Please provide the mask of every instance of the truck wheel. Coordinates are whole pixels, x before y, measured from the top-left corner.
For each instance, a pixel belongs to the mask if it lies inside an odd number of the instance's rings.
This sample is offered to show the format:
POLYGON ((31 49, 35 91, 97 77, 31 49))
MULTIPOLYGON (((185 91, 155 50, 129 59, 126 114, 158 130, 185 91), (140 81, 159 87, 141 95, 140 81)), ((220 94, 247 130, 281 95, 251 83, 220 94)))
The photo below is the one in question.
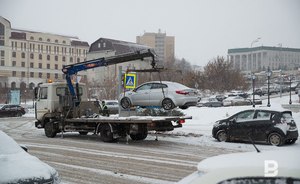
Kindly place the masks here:
POLYGON ((113 137, 113 133, 109 124, 103 124, 100 130, 100 137, 103 142, 112 142, 114 140, 113 137))
POLYGON ((82 135, 87 135, 88 133, 89 132, 79 131, 79 134, 82 135))
POLYGON ((131 104, 130 100, 128 99, 130 98, 125 97, 123 98, 122 98, 120 102, 121 106, 123 109, 127 109, 130 108, 131 104))
POLYGON ((174 108, 175 106, 173 102, 170 98, 166 98, 162 101, 162 105, 163 109, 168 110, 170 110, 174 108))
POLYGON ((131 134, 130 135, 131 139, 134 140, 142 140, 146 139, 146 138, 148 134, 147 132, 145 133, 131 134))
POLYGON ((46 122, 44 126, 44 130, 45 134, 48 138, 52 138, 56 136, 57 132, 54 125, 54 122, 46 122))

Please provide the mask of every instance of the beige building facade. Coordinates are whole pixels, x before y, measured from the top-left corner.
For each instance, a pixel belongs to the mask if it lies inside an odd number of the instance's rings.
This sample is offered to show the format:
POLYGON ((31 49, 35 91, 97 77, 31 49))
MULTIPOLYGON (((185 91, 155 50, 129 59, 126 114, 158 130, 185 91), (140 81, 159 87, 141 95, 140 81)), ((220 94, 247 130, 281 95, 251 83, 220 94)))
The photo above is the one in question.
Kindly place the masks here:
POLYGON ((154 48, 156 53, 159 57, 159 60, 163 62, 161 63, 173 63, 175 59, 175 37, 173 36, 167 36, 166 33, 162 33, 160 29, 158 32, 159 33, 154 33, 146 32, 141 36, 137 36, 136 39, 136 43, 149 46, 150 47, 154 48))
MULTIPOLYGON (((64 80, 64 76, 61 70, 64 65, 73 64, 79 62, 85 61, 89 47, 88 43, 84 41, 80 41, 77 37, 40 32, 25 30, 15 29, 11 27, 11 23, 6 19, 0 16, 0 50, 1 54, 0 61, 0 88, 17 89, 25 90, 27 89, 31 90, 41 82, 46 82, 49 78, 53 81, 59 81, 64 80)), ((82 80, 86 80, 85 76, 82 80)))

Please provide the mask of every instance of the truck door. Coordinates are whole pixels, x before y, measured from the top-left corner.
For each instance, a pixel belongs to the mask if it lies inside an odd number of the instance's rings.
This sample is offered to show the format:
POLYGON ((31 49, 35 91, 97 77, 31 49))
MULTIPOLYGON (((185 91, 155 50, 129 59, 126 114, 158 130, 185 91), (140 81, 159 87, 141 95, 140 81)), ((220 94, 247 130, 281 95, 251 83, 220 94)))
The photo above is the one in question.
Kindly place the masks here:
POLYGON ((48 111, 48 87, 40 87, 38 91, 38 94, 36 104, 36 119, 40 120, 48 111))

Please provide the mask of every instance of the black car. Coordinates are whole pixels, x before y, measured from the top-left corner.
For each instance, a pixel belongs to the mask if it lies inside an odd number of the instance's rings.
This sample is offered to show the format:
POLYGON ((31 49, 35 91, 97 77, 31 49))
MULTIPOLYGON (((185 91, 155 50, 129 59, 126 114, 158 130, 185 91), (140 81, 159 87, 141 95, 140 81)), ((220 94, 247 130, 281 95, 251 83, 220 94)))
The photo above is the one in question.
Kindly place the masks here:
POLYGON ((8 104, 3 104, 1 105, 0 106, 0 117, 20 117, 25 114, 25 109, 22 107, 18 105, 8 104))
POLYGON ((0 130, 0 184, 7 184, 59 184, 61 181, 60 177, 57 171, 52 167, 26 152, 24 148, 22 150, 21 146, 5 133, 0 130))
POLYGON ((292 116, 292 112, 287 110, 277 111, 278 110, 260 109, 252 109, 248 110, 245 110, 235 114, 229 118, 217 121, 214 126, 212 132, 213 137, 219 141, 247 141, 262 142, 266 142, 272 145, 279 146, 285 144, 291 144, 295 143, 298 137, 298 131, 294 120, 292 116))

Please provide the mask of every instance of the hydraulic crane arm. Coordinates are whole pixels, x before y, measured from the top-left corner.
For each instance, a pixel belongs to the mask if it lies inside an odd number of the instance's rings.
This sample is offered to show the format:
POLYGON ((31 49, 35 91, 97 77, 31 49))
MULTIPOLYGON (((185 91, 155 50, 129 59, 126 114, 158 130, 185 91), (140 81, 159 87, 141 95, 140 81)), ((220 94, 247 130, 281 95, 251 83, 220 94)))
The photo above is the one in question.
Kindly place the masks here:
POLYGON ((74 87, 71 80, 72 76, 76 74, 81 71, 91 69, 93 68, 106 66, 137 60, 144 60, 144 58, 146 58, 151 57, 152 59, 151 64, 152 68, 155 68, 157 64, 158 60, 157 61, 157 56, 153 50, 152 49, 148 49, 146 50, 142 50, 129 53, 115 56, 107 57, 100 58, 83 62, 69 65, 65 65, 62 70, 62 72, 66 75, 66 79, 69 90, 75 103, 75 106, 80 101, 78 87, 78 83, 76 80, 76 93, 74 87))

